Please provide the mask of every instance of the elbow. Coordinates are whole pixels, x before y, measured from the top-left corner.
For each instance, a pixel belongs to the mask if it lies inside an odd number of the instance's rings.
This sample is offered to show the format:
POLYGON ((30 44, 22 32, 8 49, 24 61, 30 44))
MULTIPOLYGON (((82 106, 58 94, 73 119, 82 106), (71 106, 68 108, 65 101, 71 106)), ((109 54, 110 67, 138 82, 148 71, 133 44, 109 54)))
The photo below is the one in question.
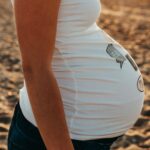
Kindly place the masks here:
POLYGON ((26 74, 30 74, 30 75, 34 74, 38 74, 49 71, 52 71, 52 68, 50 64, 48 65, 41 64, 38 64, 34 65, 22 65, 23 73, 26 74))
POLYGON ((23 74, 26 81, 32 83, 36 82, 40 80, 48 77, 49 75, 49 77, 53 76, 53 72, 51 68, 47 66, 45 66, 39 67, 38 64, 34 67, 32 66, 22 66, 23 70, 23 74))
POLYGON ((22 69, 24 74, 32 74, 33 72, 33 67, 30 66, 22 65, 22 69))

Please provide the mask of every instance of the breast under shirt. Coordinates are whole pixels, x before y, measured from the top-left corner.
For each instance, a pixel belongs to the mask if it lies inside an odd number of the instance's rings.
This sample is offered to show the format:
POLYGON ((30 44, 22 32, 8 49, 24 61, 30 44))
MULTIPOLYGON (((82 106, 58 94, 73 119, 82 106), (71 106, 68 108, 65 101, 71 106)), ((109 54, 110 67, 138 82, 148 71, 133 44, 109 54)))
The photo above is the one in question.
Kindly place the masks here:
MULTIPOLYGON (((101 138, 108 138, 118 136, 125 133, 130 128, 131 128, 139 116, 143 106, 144 94, 144 85, 142 76, 140 70, 131 56, 127 51, 127 50, 111 37, 96 24, 96 21, 100 15, 101 5, 99 0, 62 0, 60 5, 57 28, 55 47, 52 64, 52 68, 56 78, 61 93, 67 124, 71 139, 85 140, 101 138)), ((19 91, 19 101, 21 109, 26 119, 37 127, 37 124, 33 114, 28 94, 27 92, 25 80, 24 81, 24 86, 19 91)))

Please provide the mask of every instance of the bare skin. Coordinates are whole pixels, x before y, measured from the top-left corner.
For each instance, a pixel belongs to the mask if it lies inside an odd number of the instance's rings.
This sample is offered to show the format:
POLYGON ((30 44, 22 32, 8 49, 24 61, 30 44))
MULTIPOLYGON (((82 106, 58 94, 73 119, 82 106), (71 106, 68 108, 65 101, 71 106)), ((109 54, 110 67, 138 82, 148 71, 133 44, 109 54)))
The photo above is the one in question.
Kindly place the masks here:
POLYGON ((67 126, 63 105, 58 85, 54 75, 52 71, 51 63, 54 50, 57 25, 58 12, 60 4, 60 0, 14 0, 14 10, 17 35, 21 54, 23 72, 29 96, 30 101, 37 124, 42 137, 47 149, 48 150, 74 150, 73 145, 69 136, 69 132, 67 126))

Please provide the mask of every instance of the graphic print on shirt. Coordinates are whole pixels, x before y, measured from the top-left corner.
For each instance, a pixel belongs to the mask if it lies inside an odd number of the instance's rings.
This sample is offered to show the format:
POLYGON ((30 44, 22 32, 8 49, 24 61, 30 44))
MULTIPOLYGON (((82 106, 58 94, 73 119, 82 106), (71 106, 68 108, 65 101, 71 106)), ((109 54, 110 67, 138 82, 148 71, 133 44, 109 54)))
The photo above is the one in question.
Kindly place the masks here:
POLYGON ((124 55, 119 52, 113 45, 111 42, 110 45, 109 43, 106 49, 106 51, 111 57, 116 58, 116 62, 119 63, 120 63, 120 68, 122 69, 123 64, 126 59, 124 55))
POLYGON ((137 65, 133 59, 129 54, 126 54, 125 56, 128 60, 136 72, 138 70, 138 66, 137 65))
POLYGON ((144 82, 142 77, 141 74, 138 78, 137 83, 137 88, 140 92, 144 92, 144 82))

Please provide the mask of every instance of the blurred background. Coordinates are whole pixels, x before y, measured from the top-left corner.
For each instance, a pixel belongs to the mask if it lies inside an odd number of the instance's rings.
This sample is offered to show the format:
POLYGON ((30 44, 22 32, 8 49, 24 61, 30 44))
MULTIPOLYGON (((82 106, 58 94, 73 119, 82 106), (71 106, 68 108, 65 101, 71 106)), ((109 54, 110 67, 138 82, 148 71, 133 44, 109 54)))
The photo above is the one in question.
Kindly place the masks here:
MULTIPOLYGON (((124 46, 129 52, 135 60, 140 69, 144 79, 145 89, 145 97, 144 106, 140 116, 135 124, 131 129, 126 132, 125 136, 116 141, 113 145, 113 150, 150 150, 150 0, 101 0, 102 8, 100 16, 97 20, 97 24, 116 40, 124 46)), ((14 25, 14 21, 12 5, 10 0, 0 0, 0 150, 7 150, 7 142, 6 140, 8 131, 13 113, 14 107, 19 99, 19 90, 23 85, 23 75, 21 66, 20 55, 17 38, 16 37, 16 31, 14 25)))

